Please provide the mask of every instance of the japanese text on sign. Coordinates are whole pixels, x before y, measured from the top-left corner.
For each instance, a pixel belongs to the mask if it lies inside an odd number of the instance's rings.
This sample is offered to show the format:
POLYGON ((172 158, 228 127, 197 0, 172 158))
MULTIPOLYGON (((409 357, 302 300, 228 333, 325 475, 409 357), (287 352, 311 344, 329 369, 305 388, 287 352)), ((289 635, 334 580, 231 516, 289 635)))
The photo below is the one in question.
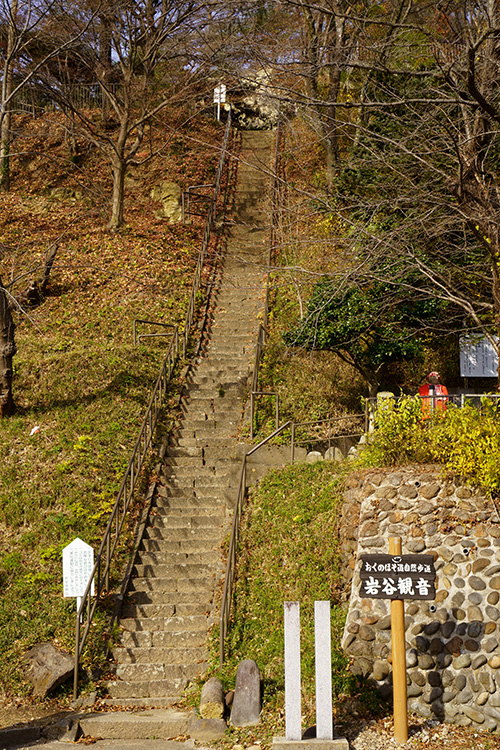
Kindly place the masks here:
POLYGON ((427 555, 407 555, 401 556, 379 555, 362 555, 360 575, 361 581, 360 596, 364 598, 415 599, 435 599, 435 573, 433 556, 427 555))
MULTIPOLYGON (((63 597, 80 597, 84 594, 92 572, 94 564, 94 553, 93 548, 77 538, 63 550, 63 597)), ((93 596, 93 582, 91 593, 93 596)))

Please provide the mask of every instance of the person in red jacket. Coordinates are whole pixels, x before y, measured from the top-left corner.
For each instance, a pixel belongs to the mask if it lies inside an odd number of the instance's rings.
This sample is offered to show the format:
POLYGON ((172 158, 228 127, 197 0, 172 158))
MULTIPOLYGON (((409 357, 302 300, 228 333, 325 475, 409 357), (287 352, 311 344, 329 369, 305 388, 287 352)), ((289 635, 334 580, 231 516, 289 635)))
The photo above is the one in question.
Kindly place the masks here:
POLYGON ((419 388, 419 393, 422 398, 422 411, 424 416, 429 416, 431 411, 436 410, 444 411, 446 408, 448 392, 447 387, 440 383, 440 374, 436 371, 431 371, 426 378, 426 383, 419 388))

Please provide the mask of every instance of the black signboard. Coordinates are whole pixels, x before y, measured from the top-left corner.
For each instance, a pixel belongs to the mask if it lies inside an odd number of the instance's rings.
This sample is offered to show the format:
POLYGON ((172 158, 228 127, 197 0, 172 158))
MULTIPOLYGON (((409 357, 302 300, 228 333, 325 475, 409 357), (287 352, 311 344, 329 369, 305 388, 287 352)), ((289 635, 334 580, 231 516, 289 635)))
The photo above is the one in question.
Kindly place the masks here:
POLYGON ((434 557, 430 555, 403 555, 367 554, 361 556, 361 565, 360 576, 361 580, 360 597, 367 598, 419 600, 433 600, 435 596, 435 578, 434 557))

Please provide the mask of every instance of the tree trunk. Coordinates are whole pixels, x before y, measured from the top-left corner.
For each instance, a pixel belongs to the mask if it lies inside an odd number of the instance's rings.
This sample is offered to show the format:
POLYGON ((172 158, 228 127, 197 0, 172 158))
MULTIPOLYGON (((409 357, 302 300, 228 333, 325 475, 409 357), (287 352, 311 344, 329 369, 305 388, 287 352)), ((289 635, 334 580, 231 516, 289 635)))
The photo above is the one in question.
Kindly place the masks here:
POLYGON ((12 378, 13 374, 12 359, 16 352, 14 335, 15 327, 12 318, 9 300, 0 280, 0 417, 5 417, 11 415, 14 411, 15 407, 12 394, 12 378))
POLYGON ((123 212, 124 204, 124 193, 125 171, 126 163, 124 159, 118 156, 114 156, 112 164, 113 182, 113 191, 111 215, 108 228, 114 230, 121 226, 124 222, 124 216, 123 212))
POLYGON ((17 15, 17 0, 13 0, 11 10, 11 20, 8 25, 7 36, 7 46, 6 55, 3 73, 2 90, 2 105, 3 117, 1 122, 0 135, 0 186, 2 190, 8 191, 10 187, 10 152, 11 130, 11 103, 10 98, 12 93, 13 83, 13 54, 15 38, 15 32, 14 21, 17 15))

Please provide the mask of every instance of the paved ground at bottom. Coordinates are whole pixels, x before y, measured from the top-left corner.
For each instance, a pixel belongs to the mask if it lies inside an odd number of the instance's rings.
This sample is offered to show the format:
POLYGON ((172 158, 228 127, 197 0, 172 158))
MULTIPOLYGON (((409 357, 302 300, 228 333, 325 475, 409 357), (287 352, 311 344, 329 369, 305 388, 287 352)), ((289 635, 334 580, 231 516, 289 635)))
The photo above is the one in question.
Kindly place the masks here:
MULTIPOLYGON (((128 740, 124 739, 104 740, 97 740, 89 746, 94 750, 196 750, 210 750, 190 740, 182 742, 180 741, 160 739, 132 739, 128 740)), ((41 742, 30 745, 18 746, 19 747, 29 747, 34 748, 38 746, 43 746, 43 750, 64 750, 70 747, 80 746, 84 746, 84 743, 68 743, 57 741, 50 742, 41 742)))

